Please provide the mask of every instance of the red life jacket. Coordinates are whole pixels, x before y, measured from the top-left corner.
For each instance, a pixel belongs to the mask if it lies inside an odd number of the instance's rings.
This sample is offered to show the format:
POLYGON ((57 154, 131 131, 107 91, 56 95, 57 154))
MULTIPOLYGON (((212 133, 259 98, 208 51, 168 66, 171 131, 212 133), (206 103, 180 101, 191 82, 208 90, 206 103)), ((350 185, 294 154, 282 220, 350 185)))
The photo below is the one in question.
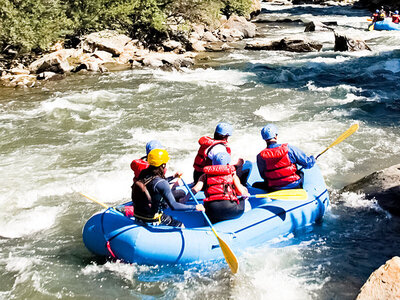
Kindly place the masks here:
POLYGON ((134 173, 134 181, 138 180, 139 176, 141 172, 149 167, 149 163, 141 158, 142 159, 137 159, 132 161, 130 166, 134 173))
POLYGON ((300 179, 300 176, 296 173, 297 169, 296 165, 290 161, 288 153, 288 144, 283 144, 275 148, 266 148, 260 153, 261 157, 265 162, 266 168, 264 175, 267 181, 269 187, 282 187, 294 182, 300 179))
POLYGON ((392 21, 393 23, 397 23, 398 25, 399 21, 399 15, 395 14, 393 15, 392 16, 392 21))
POLYGON ((228 154, 231 154, 231 150, 229 146, 228 145, 227 141, 221 140, 215 140, 209 137, 205 136, 204 136, 199 139, 198 143, 200 144, 200 147, 194 161, 194 165, 193 166, 195 170, 199 172, 203 172, 203 168, 212 164, 211 160, 209 159, 207 155, 210 149, 214 146, 218 144, 223 144, 226 148, 228 154))
POLYGON ((206 198, 202 201, 206 202, 209 201, 222 200, 226 200, 235 201, 239 203, 234 185, 233 174, 235 171, 235 167, 232 165, 213 165, 204 167, 204 172, 206 175, 206 187, 205 194, 206 198))
POLYGON ((373 19, 372 21, 375 22, 377 21, 379 15, 377 14, 379 13, 375 13, 372 15, 373 19))

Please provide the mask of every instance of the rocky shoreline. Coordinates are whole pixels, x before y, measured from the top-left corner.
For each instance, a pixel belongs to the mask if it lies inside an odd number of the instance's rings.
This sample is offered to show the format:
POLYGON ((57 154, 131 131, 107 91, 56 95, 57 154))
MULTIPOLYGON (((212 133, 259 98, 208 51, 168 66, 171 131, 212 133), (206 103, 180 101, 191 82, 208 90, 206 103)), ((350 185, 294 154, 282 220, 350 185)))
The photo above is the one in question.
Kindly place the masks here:
MULTIPOLYGON (((244 49, 257 50, 279 50, 295 52, 305 52, 318 51, 322 50, 322 44, 317 41, 311 41, 306 36, 286 37, 279 40, 269 41, 262 39, 255 39, 257 32, 256 23, 261 23, 269 21, 261 18, 251 20, 234 15, 227 19, 222 15, 217 28, 208 28, 201 24, 193 24, 190 33, 182 36, 172 24, 171 29, 174 34, 160 45, 153 45, 151 51, 139 41, 114 31, 106 30, 74 38, 78 41, 75 48, 65 48, 62 42, 56 43, 49 53, 37 56, 30 54, 19 59, 14 59, 12 50, 6 55, 0 55, 0 86, 11 87, 33 87, 49 80, 59 80, 72 73, 97 72, 114 71, 145 67, 175 69, 194 66, 198 53, 226 51, 237 48, 243 48, 243 43, 238 46, 237 42, 244 39, 252 39, 245 43, 244 49)), ((357 40, 335 33, 335 51, 347 51, 370 50, 368 46, 361 40, 357 40)), ((306 25, 305 32, 327 30, 335 31, 329 25, 318 22, 312 22, 306 25)), ((328 5, 353 5, 355 0, 345 0, 341 1, 305 1, 309 3, 328 5)), ((261 4, 259 0, 253 0, 252 17, 257 16, 261 10, 261 4)), ((298 1, 270 0, 276 5, 290 5, 298 3, 298 1)))

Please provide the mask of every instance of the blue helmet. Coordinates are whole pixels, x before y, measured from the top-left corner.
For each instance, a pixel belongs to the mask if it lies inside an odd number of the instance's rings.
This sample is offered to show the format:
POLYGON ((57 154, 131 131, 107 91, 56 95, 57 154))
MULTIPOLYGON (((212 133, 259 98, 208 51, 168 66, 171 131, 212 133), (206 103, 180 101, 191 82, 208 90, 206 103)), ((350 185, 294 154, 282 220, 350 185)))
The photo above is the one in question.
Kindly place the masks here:
POLYGON ((379 9, 376 9, 376 13, 379 13, 379 9))
POLYGON ((212 164, 215 165, 225 165, 229 164, 231 160, 231 156, 226 152, 220 152, 215 155, 214 156, 212 160, 212 164))
POLYGON ((399 14, 399 11, 397 10, 396 9, 395 14, 399 14))
POLYGON ((149 141, 146 145, 146 155, 148 155, 151 150, 156 149, 160 149, 164 148, 161 143, 157 140, 153 140, 149 141))
POLYGON ((221 122, 216 126, 215 133, 217 133, 223 136, 231 136, 233 132, 233 128, 232 127, 229 123, 225 123, 221 122))
POLYGON ((269 140, 275 138, 278 133, 278 130, 276 126, 272 124, 268 124, 262 128, 261 133, 263 139, 265 140, 269 140))

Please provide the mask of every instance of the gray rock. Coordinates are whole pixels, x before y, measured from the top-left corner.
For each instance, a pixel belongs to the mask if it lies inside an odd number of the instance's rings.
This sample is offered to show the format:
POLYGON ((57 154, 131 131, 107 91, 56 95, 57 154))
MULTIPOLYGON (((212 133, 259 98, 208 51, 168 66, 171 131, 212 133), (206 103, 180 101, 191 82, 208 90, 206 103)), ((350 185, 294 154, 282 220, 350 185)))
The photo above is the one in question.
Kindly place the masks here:
POLYGON ((37 77, 38 80, 57 80, 65 78, 65 74, 59 74, 52 72, 43 72, 37 75, 37 77))
POLYGON ((306 39, 297 39, 285 38, 279 41, 252 41, 246 44, 245 49, 254 50, 279 50, 293 52, 317 52, 321 50, 323 45, 317 42, 306 39))
POLYGON ((342 192, 348 192, 365 193, 367 199, 371 199, 375 198, 378 202, 378 203, 382 208, 395 215, 400 215, 400 164, 398 164, 383 170, 375 172, 363 178, 356 182, 349 185, 342 189, 342 192))
POLYGON ((327 26, 321 22, 317 21, 312 21, 306 25, 305 32, 323 31, 333 31, 333 28, 327 26))
POLYGON ((391 300, 395 300, 400 298, 400 257, 395 256, 371 274, 366 283, 362 287, 359 294, 355 300, 376 300, 380 299, 391 300))
MULTIPOLYGON (((237 38, 251 38, 255 36, 256 30, 256 25, 248 21, 243 17, 235 16, 237 15, 233 15, 221 26, 220 31, 225 30, 225 33, 228 29, 229 30, 233 32, 240 32, 240 36, 236 33, 237 38)), ((232 33, 231 36, 235 37, 232 33)))
POLYGON ((69 72, 74 68, 69 64, 68 60, 72 57, 76 56, 76 49, 63 49, 58 51, 45 55, 39 59, 30 64, 29 69, 31 73, 37 73, 35 74, 41 73, 47 71, 58 73, 64 73, 69 72))
POLYGON ((359 39, 353 39, 345 35, 340 35, 342 34, 335 33, 335 42, 334 51, 358 51, 367 50, 371 51, 370 47, 363 40, 359 39))
POLYGON ((210 42, 215 42, 219 41, 217 37, 213 35, 210 31, 206 31, 203 36, 202 39, 203 41, 210 42))

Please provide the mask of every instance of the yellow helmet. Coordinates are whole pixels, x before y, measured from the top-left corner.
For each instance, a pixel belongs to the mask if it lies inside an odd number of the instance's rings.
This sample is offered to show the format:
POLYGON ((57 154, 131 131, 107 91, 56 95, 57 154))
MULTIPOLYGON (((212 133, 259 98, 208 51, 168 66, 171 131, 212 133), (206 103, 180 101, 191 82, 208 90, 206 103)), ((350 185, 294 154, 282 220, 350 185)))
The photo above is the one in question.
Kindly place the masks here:
POLYGON ((167 163, 169 160, 169 156, 167 151, 163 149, 154 149, 150 151, 147 158, 148 163, 152 166, 158 167, 163 164, 167 163))

